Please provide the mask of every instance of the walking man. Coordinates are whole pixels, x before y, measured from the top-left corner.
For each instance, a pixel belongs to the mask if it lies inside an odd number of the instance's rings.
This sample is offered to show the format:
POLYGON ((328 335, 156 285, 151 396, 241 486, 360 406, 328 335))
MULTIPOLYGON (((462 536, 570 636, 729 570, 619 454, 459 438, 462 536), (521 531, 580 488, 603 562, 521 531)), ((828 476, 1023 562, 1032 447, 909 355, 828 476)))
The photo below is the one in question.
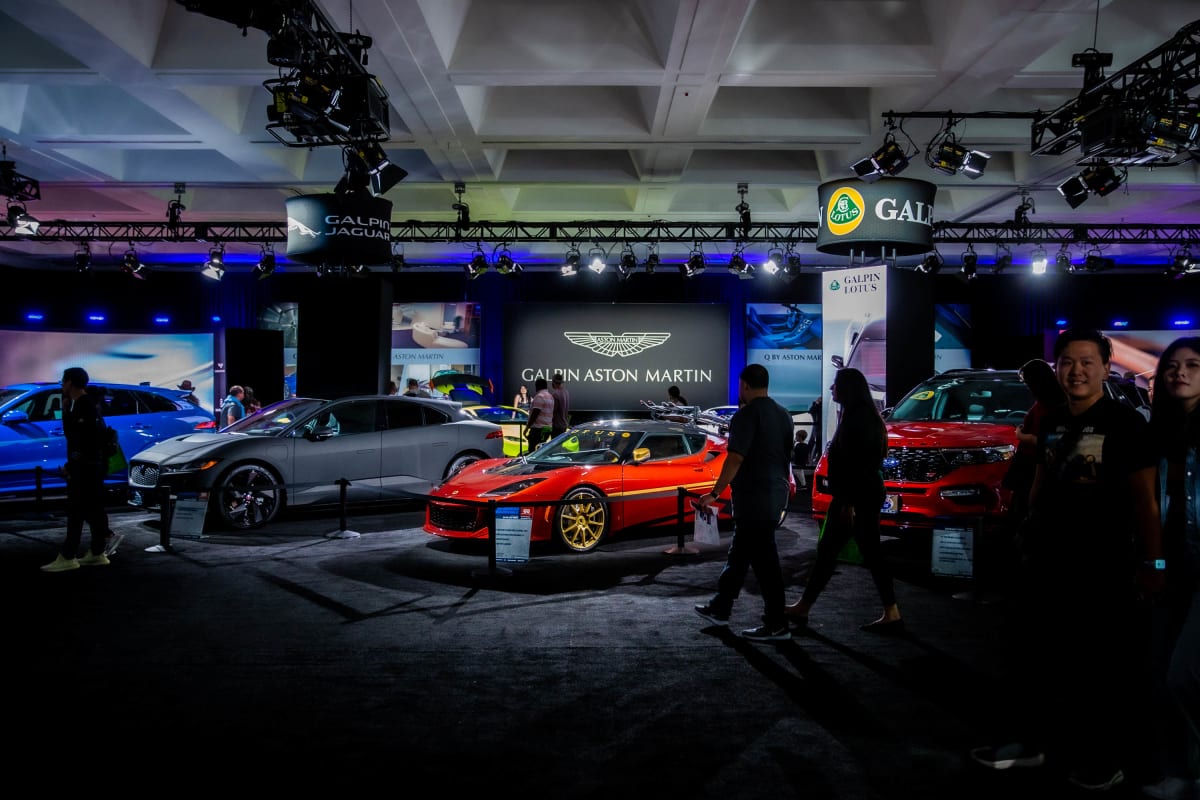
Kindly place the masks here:
POLYGON ((563 384, 563 375, 555 372, 552 378, 550 391, 555 400, 553 416, 551 427, 551 436, 555 437, 564 432, 569 427, 570 409, 570 394, 563 384))
POLYGON ((735 530, 727 556, 727 562, 718 580, 716 595, 707 603, 695 606, 697 614, 717 625, 726 625, 734 602, 740 593, 748 569, 753 568, 763 596, 764 612, 762 626, 743 631, 743 637, 756 641, 786 640, 791 637, 784 613, 785 591, 774 533, 789 499, 793 420, 788 410, 768 396, 769 373, 761 364, 750 364, 739 375, 739 409, 731 419, 726 458, 712 492, 700 498, 696 505, 706 508, 716 503, 727 486, 731 489, 735 530))

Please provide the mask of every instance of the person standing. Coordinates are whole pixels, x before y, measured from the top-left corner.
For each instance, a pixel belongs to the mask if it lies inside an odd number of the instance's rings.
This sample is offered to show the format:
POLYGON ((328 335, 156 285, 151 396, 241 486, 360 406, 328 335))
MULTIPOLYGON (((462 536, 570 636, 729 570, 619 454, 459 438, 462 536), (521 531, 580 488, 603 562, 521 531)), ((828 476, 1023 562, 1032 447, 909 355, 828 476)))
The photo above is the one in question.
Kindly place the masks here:
POLYGON ((567 430, 570 420, 570 393, 563 384, 563 374, 555 372, 552 377, 550 391, 554 399, 555 403, 551 428, 551 437, 557 436, 567 430))
POLYGON ((810 447, 810 464, 814 464, 820 458, 823 438, 822 417, 823 399, 819 394, 810 405, 809 412, 812 419, 813 430, 812 439, 810 447))
POLYGON ((1186 337, 1174 340, 1161 354, 1153 380, 1155 401, 1152 408, 1150 430, 1158 458, 1158 491, 1164 558, 1161 566, 1165 575, 1164 602, 1152 610, 1152 670, 1155 767, 1160 780, 1141 789, 1144 795, 1162 800, 1187 800, 1200 794, 1200 781, 1188 752, 1200 752, 1200 337, 1186 337))
POLYGON ((406 384, 406 390, 403 396, 412 397, 423 397, 428 398, 432 396, 425 390, 421 388, 418 379, 414 378, 408 378, 406 384))
POLYGON ((246 384, 243 388, 243 404, 246 414, 252 414, 262 409, 261 403, 256 397, 253 388, 246 384))
POLYGON ((687 405, 686 399, 681 395, 681 391, 678 386, 671 385, 667 391, 668 396, 667 401, 676 405, 683 406, 687 405))
POLYGON ((513 400, 513 407, 523 410, 529 410, 531 401, 527 385, 521 384, 513 400))
POLYGON ((761 364, 750 364, 739 375, 739 408, 730 421, 726 459, 711 492, 699 498, 697 505, 705 509, 716 503, 726 487, 731 489, 735 531, 728 551, 726 564, 718 579, 716 595, 707 603, 695 605, 696 613, 716 625, 727 625, 734 601, 740 594, 748 569, 753 569, 761 591, 764 605, 763 625, 742 631, 743 637, 755 641, 789 640, 790 633, 784 613, 784 585, 774 532, 790 498, 790 467, 793 423, 790 412, 769 396, 769 372, 761 364))
POLYGON ((1122 758, 1132 743, 1128 721, 1132 715, 1134 586, 1149 596, 1161 591, 1162 573, 1155 570, 1163 558, 1157 500, 1154 493, 1155 459, 1144 418, 1135 410, 1106 396, 1104 389, 1112 353, 1112 342, 1098 330, 1066 329, 1054 342, 1054 371, 1068 400, 1045 415, 1038 433, 1039 458, 1030 495, 1030 515, 1021 529, 1022 593, 1013 626, 1018 635, 1011 698, 1004 708, 1014 716, 1006 743, 973 749, 969 755, 979 764, 994 769, 1042 766, 1048 753, 1063 762, 1070 783, 1085 790, 1104 791, 1124 782, 1122 758))
POLYGON ((811 445, 808 441, 808 432, 803 429, 797 429, 795 435, 795 442, 792 453, 792 470, 798 487, 807 488, 805 472, 809 463, 811 445))
POLYGON ((228 394, 223 403, 220 412, 222 428, 232 424, 245 416, 246 412, 243 402, 244 390, 239 384, 230 387, 228 394))
POLYGON ((195 388, 193 383, 190 379, 186 379, 176 386, 177 388, 188 393, 180 399, 198 406, 200 402, 198 398, 194 393, 195 388))
POLYGON ((388 380, 385 386, 385 394, 389 396, 397 396, 399 393, 399 388, 397 382, 392 380, 388 380))
POLYGON ((786 607, 786 616, 798 624, 806 626, 811 609, 833 575, 839 552, 853 537, 871 574, 883 608, 880 618, 859 627, 864 631, 885 634, 901 633, 905 627, 897 603, 892 576, 882 554, 878 519, 885 496, 881 465, 887 450, 887 430, 872 397, 868 382, 862 372, 852 367, 837 370, 831 389, 833 401, 841 406, 840 418, 826 453, 827 477, 831 499, 821 536, 818 541, 816 560, 800 600, 786 607))
POLYGON ((87 566, 109 565, 109 561, 104 552, 109 531, 103 500, 103 483, 106 467, 103 451, 105 424, 92 397, 85 391, 89 381, 88 373, 81 367, 71 367, 64 370, 62 377, 62 388, 64 403, 62 423, 68 454, 67 463, 62 468, 67 480, 67 531, 65 541, 54 561, 41 567, 45 572, 60 572, 87 566), (89 526, 91 545, 89 553, 80 559, 76 557, 85 520, 89 526))
POLYGON ((535 393, 532 399, 526 434, 530 451, 536 448, 546 437, 551 432, 555 401, 547 386, 547 381, 543 378, 536 378, 535 383, 535 393))

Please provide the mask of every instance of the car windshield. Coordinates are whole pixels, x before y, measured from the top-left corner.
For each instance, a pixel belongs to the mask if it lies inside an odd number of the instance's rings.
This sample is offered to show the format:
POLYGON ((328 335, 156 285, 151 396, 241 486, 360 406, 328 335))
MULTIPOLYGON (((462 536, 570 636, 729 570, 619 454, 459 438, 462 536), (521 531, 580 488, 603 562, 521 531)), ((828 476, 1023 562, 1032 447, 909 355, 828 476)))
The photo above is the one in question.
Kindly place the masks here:
POLYGON ((275 435, 299 419, 307 416, 327 401, 313 399, 291 398, 270 405, 229 425, 221 430, 222 433, 235 433, 264 436, 275 435))
POLYGON ((8 389, 0 391, 0 407, 5 406, 17 398, 26 393, 27 390, 8 389))
POLYGON ((566 464, 594 464, 615 463, 625 460, 642 437, 642 433, 609 428, 584 428, 572 429, 539 447, 528 459, 530 463, 559 465, 566 464))
POLYGON ((471 413, 477 418, 488 422, 499 423, 517 423, 526 424, 529 415, 524 411, 516 408, 492 406, 471 409, 471 413))
POLYGON ((957 376, 945 374, 923 382, 898 403, 887 418, 887 422, 942 421, 1020 424, 1033 402, 1032 393, 1016 375, 991 377, 979 376, 957 376))

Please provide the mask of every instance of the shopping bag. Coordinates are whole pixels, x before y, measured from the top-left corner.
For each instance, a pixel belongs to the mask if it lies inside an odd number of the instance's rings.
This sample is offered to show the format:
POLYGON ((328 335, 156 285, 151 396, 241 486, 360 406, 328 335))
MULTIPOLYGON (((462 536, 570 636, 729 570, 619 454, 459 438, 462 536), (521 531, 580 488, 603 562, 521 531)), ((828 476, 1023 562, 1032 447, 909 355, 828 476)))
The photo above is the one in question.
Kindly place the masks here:
MULTIPOLYGON (((850 537, 840 551, 837 560, 844 563, 859 565, 863 564, 863 558, 861 552, 855 539, 850 537)), ((822 521, 818 536, 818 543, 825 532, 825 527, 829 519, 828 513, 822 521)))
POLYGON ((702 508, 693 502, 692 506, 694 510, 694 532, 693 539, 695 543, 715 545, 720 543, 720 538, 717 521, 717 511, 713 508, 702 508))

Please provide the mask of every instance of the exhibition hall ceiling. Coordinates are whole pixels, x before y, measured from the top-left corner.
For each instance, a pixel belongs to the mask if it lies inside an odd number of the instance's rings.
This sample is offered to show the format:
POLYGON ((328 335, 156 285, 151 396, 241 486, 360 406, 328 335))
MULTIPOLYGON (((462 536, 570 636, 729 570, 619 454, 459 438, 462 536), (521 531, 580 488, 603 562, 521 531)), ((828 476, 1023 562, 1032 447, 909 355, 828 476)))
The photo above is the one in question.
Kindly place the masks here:
MULTIPOLYGON (((1085 76, 1071 55, 1093 48, 1114 54, 1110 74, 1152 52, 1200 16, 1194 0, 624 0, 322 0, 318 5, 336 27, 372 36, 366 67, 386 88, 391 109, 387 156, 409 174, 384 196, 393 203, 393 221, 452 221, 455 201, 468 203, 472 220, 540 222, 616 221, 737 222, 735 207, 744 198, 756 222, 817 222, 817 186, 847 176, 885 140, 885 112, 1048 112, 1079 96, 1085 76)), ((332 190, 345 171, 340 147, 285 147, 265 130, 270 93, 261 84, 280 75, 266 59, 267 34, 193 12, 174 0, 0 0, 0 135, 18 172, 40 181, 41 199, 25 205, 38 220, 163 222, 178 182, 186 221, 284 222, 286 197, 332 190)), ((1027 192, 1031 223, 1192 225, 1200 221, 1197 161, 1158 169, 1130 167, 1123 187, 1071 209, 1056 188, 1079 171, 1080 152, 1032 156, 1030 119, 969 117, 955 128, 959 141, 992 156, 979 179, 935 173, 918 153, 903 175, 937 184, 935 220, 959 223, 1006 223, 1027 192)), ((77 242, 0 241, 0 264, 70 270, 77 242)), ((132 242, 145 261, 174 259, 175 268, 199 269, 207 242, 132 242)), ((459 264, 475 242, 406 244, 407 261, 459 264)), ((1122 262, 1166 263, 1173 249, 1160 243, 1101 247, 1122 262)), ((899 143, 923 149, 943 125, 940 118, 908 118, 895 134, 899 143)), ((530 265, 560 262, 564 243, 512 243, 513 252, 530 265)), ((95 266, 114 268, 130 242, 91 244, 95 266)), ((820 254, 808 243, 797 249, 807 265, 847 266, 845 257, 820 254)), ((660 243, 663 262, 686 259, 691 242, 660 243)), ((730 243, 715 243, 704 250, 717 260, 730 253, 730 243)), ((979 244, 980 264, 991 261, 994 246, 979 244)), ((230 253, 257 254, 256 245, 230 245, 230 253)), ((942 256, 955 261, 964 247, 957 244, 942 256)), ((1077 259, 1090 247, 1083 242, 1071 246, 1077 259)))

